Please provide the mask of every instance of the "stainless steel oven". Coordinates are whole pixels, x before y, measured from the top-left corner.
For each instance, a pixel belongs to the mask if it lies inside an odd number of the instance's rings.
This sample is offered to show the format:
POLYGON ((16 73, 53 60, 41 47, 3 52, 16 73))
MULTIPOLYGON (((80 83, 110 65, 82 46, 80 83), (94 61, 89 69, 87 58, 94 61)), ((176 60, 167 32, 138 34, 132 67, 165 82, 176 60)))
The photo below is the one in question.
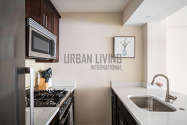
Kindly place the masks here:
POLYGON ((58 120, 58 125, 73 125, 74 124, 73 121, 73 110, 72 99, 73 98, 69 97, 60 108, 60 109, 58 113, 58 117, 59 115, 58 120))
POLYGON ((56 36, 38 23, 31 18, 27 18, 26 21, 26 48, 27 56, 28 58, 43 59, 47 60, 52 59, 56 59, 56 36))

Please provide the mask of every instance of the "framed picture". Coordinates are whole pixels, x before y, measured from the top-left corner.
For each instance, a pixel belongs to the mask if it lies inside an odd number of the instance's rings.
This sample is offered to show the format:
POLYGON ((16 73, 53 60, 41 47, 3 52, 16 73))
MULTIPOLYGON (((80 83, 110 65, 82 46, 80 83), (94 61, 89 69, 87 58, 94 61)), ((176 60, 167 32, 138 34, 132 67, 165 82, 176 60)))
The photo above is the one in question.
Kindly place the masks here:
POLYGON ((129 58, 135 58, 135 36, 118 36, 114 37, 114 57, 129 58))

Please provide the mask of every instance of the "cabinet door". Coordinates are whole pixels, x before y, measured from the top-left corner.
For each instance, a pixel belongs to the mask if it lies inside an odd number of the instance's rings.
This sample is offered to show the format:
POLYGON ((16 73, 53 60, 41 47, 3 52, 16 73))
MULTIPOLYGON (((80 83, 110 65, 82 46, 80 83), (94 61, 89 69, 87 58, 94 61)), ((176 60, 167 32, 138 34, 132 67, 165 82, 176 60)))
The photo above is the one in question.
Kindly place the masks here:
POLYGON ((33 18, 34 20, 40 24, 42 24, 42 16, 41 11, 42 7, 41 9, 42 4, 41 6, 41 0, 26 0, 25 4, 26 6, 26 18, 29 17, 33 18))
POLYGON ((53 24, 54 24, 53 28, 53 32, 57 37, 59 33, 59 17, 55 12, 54 14, 53 17, 54 15, 53 22, 54 20, 53 24))
POLYGON ((51 32, 53 32, 53 24, 54 26, 53 21, 54 23, 53 9, 52 3, 48 0, 42 0, 42 9, 43 19, 44 21, 43 26, 49 30, 51 32))
POLYGON ((53 28, 53 33, 56 35, 57 39, 56 49, 56 53, 57 59, 53 62, 58 62, 59 60, 59 18, 60 18, 56 12, 54 14, 54 21, 53 25, 54 23, 53 28))
POLYGON ((117 104, 116 100, 117 98, 115 94, 114 93, 113 91, 112 93, 112 99, 111 97, 112 103, 112 125, 117 125, 117 104))
POLYGON ((119 99, 117 99, 117 103, 118 115, 117 114, 118 120, 118 125, 121 125, 123 123, 125 125, 137 125, 137 124, 133 117, 132 116, 123 104, 119 99))
POLYGON ((130 125, 132 124, 128 124, 128 122, 125 114, 118 108, 117 113, 118 118, 117 121, 117 125, 130 125))

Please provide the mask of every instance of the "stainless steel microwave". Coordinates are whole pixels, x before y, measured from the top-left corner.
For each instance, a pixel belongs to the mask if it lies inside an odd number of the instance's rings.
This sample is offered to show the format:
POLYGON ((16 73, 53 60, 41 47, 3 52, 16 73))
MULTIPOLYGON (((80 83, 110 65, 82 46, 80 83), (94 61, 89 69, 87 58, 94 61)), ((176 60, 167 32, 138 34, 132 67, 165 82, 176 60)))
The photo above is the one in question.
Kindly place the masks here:
POLYGON ((57 39, 55 35, 47 30, 47 29, 42 26, 31 18, 27 18, 26 21, 26 48, 27 56, 28 58, 41 59, 48 60, 52 59, 56 59, 56 39, 57 39))

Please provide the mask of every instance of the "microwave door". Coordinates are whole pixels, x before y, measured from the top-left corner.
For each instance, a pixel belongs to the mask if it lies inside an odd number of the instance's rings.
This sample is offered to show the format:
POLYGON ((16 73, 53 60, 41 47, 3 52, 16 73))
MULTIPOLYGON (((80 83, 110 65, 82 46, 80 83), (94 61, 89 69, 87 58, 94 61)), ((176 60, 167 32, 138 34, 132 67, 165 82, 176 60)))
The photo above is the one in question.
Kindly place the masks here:
POLYGON ((50 54, 50 40, 47 38, 34 31, 32 31, 32 39, 31 43, 32 41, 32 46, 31 47, 32 51, 41 53, 46 54, 50 54))
POLYGON ((52 53, 51 50, 52 47, 51 46, 52 40, 50 38, 43 34, 33 28, 32 27, 30 31, 29 50, 29 56, 32 57, 37 58, 50 59, 52 58, 51 53, 52 53))

